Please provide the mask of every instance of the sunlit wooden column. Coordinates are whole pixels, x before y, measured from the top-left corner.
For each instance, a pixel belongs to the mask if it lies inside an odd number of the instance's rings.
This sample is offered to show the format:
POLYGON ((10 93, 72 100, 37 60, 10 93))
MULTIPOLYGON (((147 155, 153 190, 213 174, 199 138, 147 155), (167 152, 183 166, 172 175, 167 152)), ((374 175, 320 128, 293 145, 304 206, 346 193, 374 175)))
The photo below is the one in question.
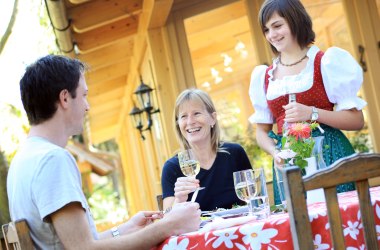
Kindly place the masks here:
POLYGON ((166 28, 157 28, 149 31, 147 39, 152 72, 154 76, 157 90, 158 106, 161 110, 159 114, 163 133, 165 148, 165 152, 166 156, 170 156, 174 150, 178 148, 178 143, 175 137, 174 131, 175 131, 173 119, 173 114, 176 98, 180 92, 175 75, 175 70, 170 60, 173 56, 169 48, 170 45, 168 39, 166 28))
POLYGON ((270 65, 272 62, 273 55, 267 41, 262 33, 260 25, 258 21, 259 12, 261 5, 264 1, 262 0, 244 0, 246 8, 249 23, 251 32, 252 39, 254 50, 254 56, 256 60, 259 64, 263 64, 270 65))
MULTIPOLYGON (((137 130, 135 129, 130 121, 126 121, 122 128, 122 132, 118 141, 120 149, 120 155, 122 160, 128 200, 127 202, 130 210, 130 214, 133 214, 141 210, 149 210, 155 208, 155 197, 151 190, 151 183, 147 164, 145 160, 145 155, 143 143, 137 130)), ((128 116, 127 119, 131 119, 128 116)))
POLYGON ((380 22, 378 14, 375 0, 364 0, 358 1, 346 0, 342 0, 347 14, 347 21, 349 24, 349 28, 355 50, 355 57, 359 63, 360 61, 361 55, 359 51, 359 46, 364 47, 364 53, 361 59, 366 63, 367 70, 364 74, 364 82, 362 87, 364 98, 368 103, 368 105, 365 109, 370 133, 375 152, 379 152, 380 148, 380 133, 378 133, 378 124, 380 124, 380 118, 379 114, 380 110, 380 100, 379 96, 380 90, 380 50, 379 46, 380 36, 380 32, 378 28, 380 22))

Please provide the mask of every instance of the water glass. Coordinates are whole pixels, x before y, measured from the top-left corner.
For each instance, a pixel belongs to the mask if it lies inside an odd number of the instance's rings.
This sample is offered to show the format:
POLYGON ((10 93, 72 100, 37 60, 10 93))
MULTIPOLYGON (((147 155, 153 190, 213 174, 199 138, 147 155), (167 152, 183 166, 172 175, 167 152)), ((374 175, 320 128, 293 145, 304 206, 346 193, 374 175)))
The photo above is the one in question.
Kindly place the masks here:
POLYGON ((277 186, 281 202, 281 204, 275 206, 283 212, 285 212, 287 211, 287 207, 285 191, 284 186, 284 180, 283 175, 281 171, 281 168, 286 167, 286 165, 282 165, 280 166, 276 166, 275 169, 275 173, 277 181, 277 186))
POLYGON ((263 168, 256 168, 254 169, 253 169, 257 190, 256 195, 250 199, 248 206, 251 206, 252 212, 253 215, 257 217, 257 219, 265 219, 269 217, 270 215, 270 209, 268 193, 266 184, 265 173, 263 168))
POLYGON ((247 169, 249 170, 245 170, 233 172, 233 177, 235 190, 236 194, 240 200, 247 202, 249 213, 251 216, 253 212, 251 206, 249 206, 251 198, 252 199, 256 194, 257 196, 257 187, 254 176, 254 173, 252 169, 247 169))

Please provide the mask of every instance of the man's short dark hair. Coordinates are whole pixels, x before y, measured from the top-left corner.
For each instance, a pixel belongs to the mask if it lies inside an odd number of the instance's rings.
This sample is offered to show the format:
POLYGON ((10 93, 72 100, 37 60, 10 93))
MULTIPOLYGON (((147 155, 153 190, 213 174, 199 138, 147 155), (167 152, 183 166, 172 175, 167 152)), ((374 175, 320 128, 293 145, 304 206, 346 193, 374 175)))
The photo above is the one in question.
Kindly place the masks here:
POLYGON ((74 99, 76 96, 76 92, 81 74, 85 72, 85 65, 79 60, 57 55, 49 55, 39 59, 34 63, 27 67, 24 75, 20 81, 20 89, 22 102, 29 121, 31 125, 37 125, 51 118, 57 110, 57 103, 59 99, 59 95, 61 91, 66 89, 74 99))

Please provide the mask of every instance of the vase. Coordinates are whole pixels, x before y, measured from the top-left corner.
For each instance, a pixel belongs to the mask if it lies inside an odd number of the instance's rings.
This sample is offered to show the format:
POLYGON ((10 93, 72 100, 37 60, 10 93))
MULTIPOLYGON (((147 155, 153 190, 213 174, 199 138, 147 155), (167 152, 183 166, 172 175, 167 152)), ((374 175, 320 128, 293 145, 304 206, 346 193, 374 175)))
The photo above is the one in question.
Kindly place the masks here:
MULTIPOLYGON (((314 189, 316 190, 307 191, 307 204, 309 204, 317 202, 324 202, 325 200, 324 192, 323 189, 314 189)), ((305 167, 306 175, 305 173, 304 177, 307 177, 313 174, 318 171, 317 166, 317 161, 315 156, 313 156, 305 159, 308 163, 307 167, 305 167)))
POLYGON ((307 161, 307 166, 305 168, 305 173, 304 177, 306 177, 316 172, 317 172, 317 164, 316 157, 314 156, 304 159, 307 161))
POLYGON ((312 151, 312 155, 315 156, 316 159, 317 169, 323 169, 327 167, 323 157, 323 146, 324 136, 316 136, 318 137, 313 137, 315 143, 312 151))

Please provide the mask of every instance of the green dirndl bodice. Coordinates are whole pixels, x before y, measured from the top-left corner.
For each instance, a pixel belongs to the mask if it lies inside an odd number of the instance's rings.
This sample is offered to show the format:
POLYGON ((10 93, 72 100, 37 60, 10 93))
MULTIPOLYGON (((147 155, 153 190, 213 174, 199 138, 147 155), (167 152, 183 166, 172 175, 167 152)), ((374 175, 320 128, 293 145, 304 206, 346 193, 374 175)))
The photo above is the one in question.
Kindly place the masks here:
MULTIPOLYGON (((323 124, 319 126, 321 126, 325 132, 323 134, 317 129, 313 131, 312 135, 313 137, 320 136, 324 136, 323 147, 323 157, 327 167, 336 161, 341 158, 351 155, 355 152, 351 144, 346 136, 339 130, 323 124), (326 150, 325 145, 330 145, 326 150)), ((273 180, 274 204, 281 204, 277 183, 274 167, 274 163, 272 167, 273 176, 273 180)), ((355 190, 355 186, 354 183, 348 183, 337 186, 337 193, 355 190)), ((275 135, 272 131, 268 134, 271 138, 278 139, 277 146, 281 147, 281 136, 275 135)))

